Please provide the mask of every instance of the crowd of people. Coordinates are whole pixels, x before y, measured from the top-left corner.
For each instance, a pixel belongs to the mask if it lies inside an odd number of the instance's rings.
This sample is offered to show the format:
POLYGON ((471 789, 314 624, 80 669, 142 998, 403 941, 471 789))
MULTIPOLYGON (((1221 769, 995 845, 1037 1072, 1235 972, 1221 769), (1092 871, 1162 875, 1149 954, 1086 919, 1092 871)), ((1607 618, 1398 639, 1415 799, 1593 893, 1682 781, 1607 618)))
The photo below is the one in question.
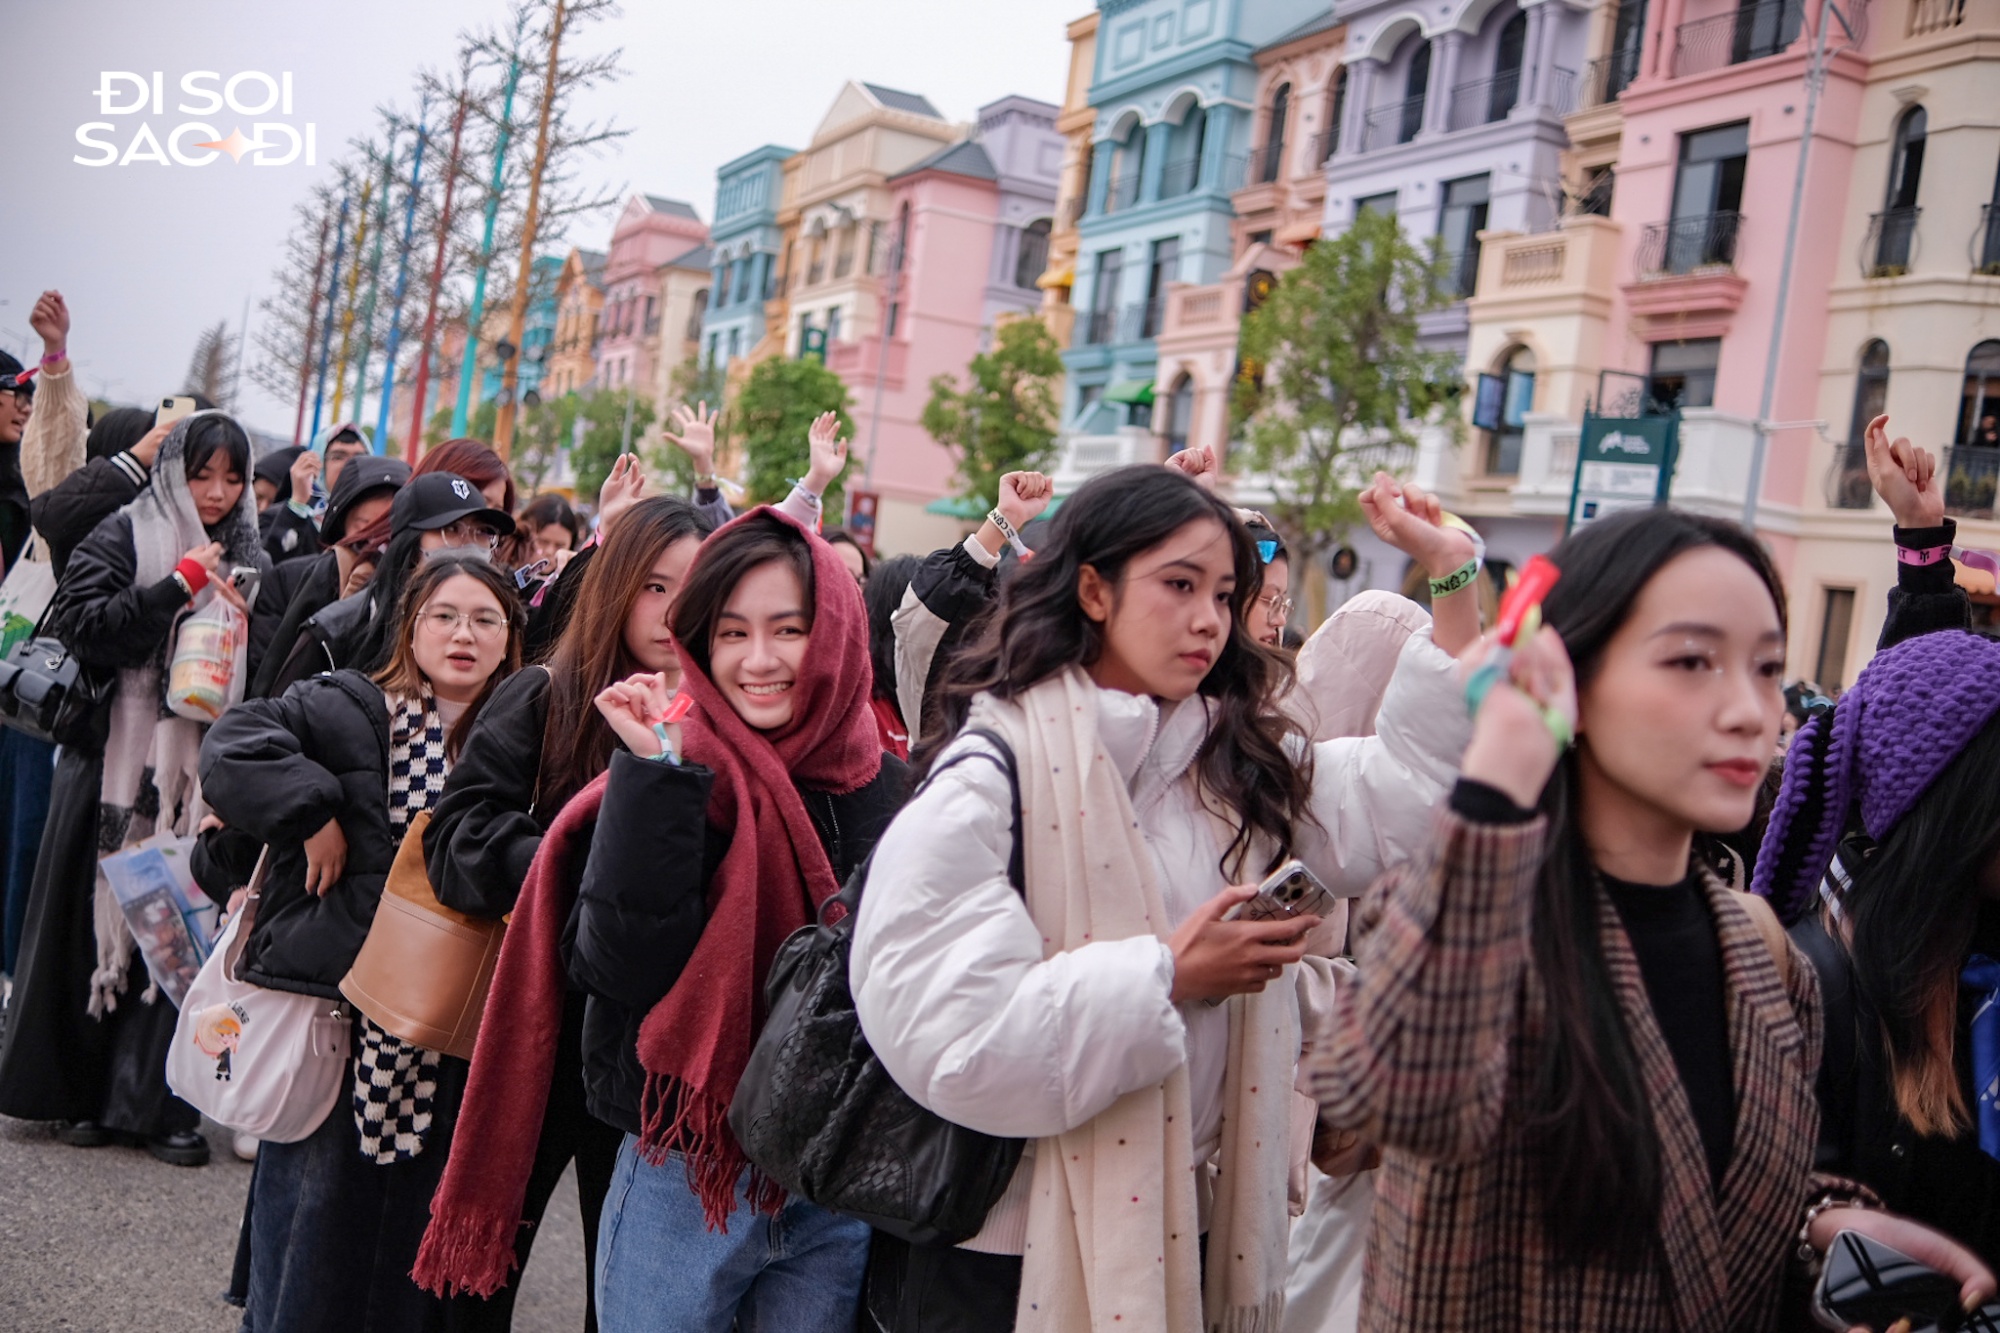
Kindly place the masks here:
POLYGON ((1042 474, 1010 473, 979 529, 929 556, 879 559, 820 513, 848 453, 831 416, 812 424, 809 469, 782 503, 736 514, 716 483, 712 410, 679 408, 665 435, 694 465, 692 496, 653 495, 637 458, 621 457, 587 515, 556 494, 522 498, 503 458, 470 438, 428 447, 413 469, 348 422, 263 457, 227 411, 90 413, 69 358, 69 310, 53 291, 34 307, 40 365, 0 357, 0 547, 10 572, 46 564, 54 589, 34 633, 74 657, 90 707, 60 745, 22 725, 0 729, 0 861, 7 991, 0 1115, 46 1123, 79 1150, 119 1145, 189 1168, 210 1160, 202 1118, 166 1075, 185 1027, 99 863, 168 840, 237 939, 202 965, 262 991, 309 997, 338 1033, 338 1095, 304 1133, 219 1144, 254 1161, 229 1291, 246 1331, 503 1329, 557 1183, 574 1170, 584 1230, 588 1329, 619 1333, 749 1330, 1770 1330, 1805 1326, 1824 1256, 1844 1232, 1907 1255, 1967 1311, 1996 1298, 2000 1204, 2000 644, 1971 632, 1932 456, 1871 424, 1868 473, 1893 519, 1894 586, 1878 653, 1837 701, 1786 686, 1786 593, 1770 552, 1736 524, 1664 507, 1619 513, 1575 531, 1548 554, 1554 586, 1501 604, 1478 535, 1417 486, 1378 473, 1359 498, 1369 525, 1429 581, 1428 606, 1378 591, 1302 626, 1287 542, 1264 517, 1231 506, 1203 449, 1105 473, 1061 498, 1042 474), (781 954, 838 923, 859 1043, 908 1108, 837 1151, 817 1182, 894 1159, 915 1116, 1012 1153, 964 1234, 939 1237, 794 1181, 745 1145, 739 1109, 791 1065, 765 1041, 781 954), (415 880, 429 909, 499 942, 475 986, 476 1043, 420 1037, 353 984, 415 880), (225 624, 212 714, 184 707, 176 684, 197 623, 225 624), (1321 889, 1306 914, 1252 911, 1285 876, 1321 889))

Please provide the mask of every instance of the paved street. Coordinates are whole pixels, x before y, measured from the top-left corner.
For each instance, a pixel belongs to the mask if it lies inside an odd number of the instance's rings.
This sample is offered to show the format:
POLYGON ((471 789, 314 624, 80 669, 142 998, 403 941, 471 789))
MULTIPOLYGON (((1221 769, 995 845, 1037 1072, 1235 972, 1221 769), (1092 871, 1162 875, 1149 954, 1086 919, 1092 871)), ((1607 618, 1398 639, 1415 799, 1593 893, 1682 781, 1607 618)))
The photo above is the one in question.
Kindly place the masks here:
MULTIPOLYGON (((250 1167, 227 1151, 227 1134, 210 1125, 208 1133, 218 1152, 209 1166, 192 1170, 160 1164, 142 1151, 112 1147, 82 1151, 56 1141, 49 1126, 0 1118, 0 1333, 76 1330, 97 1333, 227 1333, 237 1327, 237 1313, 217 1299, 227 1284, 250 1167)), ((583 1291, 582 1244, 572 1175, 560 1186, 527 1273, 513 1324, 518 1333, 574 1333, 582 1327, 583 1291)))

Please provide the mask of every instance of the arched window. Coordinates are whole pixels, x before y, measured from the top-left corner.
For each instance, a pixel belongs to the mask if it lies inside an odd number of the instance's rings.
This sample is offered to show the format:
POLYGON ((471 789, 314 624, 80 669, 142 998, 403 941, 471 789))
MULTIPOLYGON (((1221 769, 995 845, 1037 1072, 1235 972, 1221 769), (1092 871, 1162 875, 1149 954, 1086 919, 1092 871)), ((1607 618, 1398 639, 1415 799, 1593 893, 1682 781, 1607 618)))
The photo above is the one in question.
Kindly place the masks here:
POLYGON ((1033 290, 1046 267, 1051 221, 1045 218, 1035 220, 1022 230, 1013 284, 1018 288, 1033 290))
POLYGON ((1168 399, 1166 430, 1170 453, 1179 452, 1187 447, 1193 421, 1195 392, 1191 376, 1183 373, 1175 382, 1168 399))
POLYGON ((1145 126, 1135 120, 1117 146, 1113 156, 1112 174, 1107 199, 1108 210, 1128 208, 1137 202, 1143 170, 1147 137, 1145 126))
POLYGON ((1967 358, 1956 441, 1960 446, 2000 447, 2000 340, 1989 339, 1976 345, 1967 358))
POLYGON ((1326 124, 1322 131, 1316 165, 1322 164, 1339 151, 1342 120, 1344 116, 1348 82, 1348 69, 1343 65, 1335 70, 1329 86, 1326 124))
POLYGON ((911 214, 911 204, 906 200, 901 204, 898 213, 896 230, 890 256, 890 267, 893 272, 900 273, 904 267, 909 237, 911 214))
POLYGON ((1415 137, 1423 123, 1431 61, 1431 43, 1419 38, 1408 69, 1397 143, 1407 143, 1415 137))
POLYGON ((1264 148, 1259 161, 1258 182, 1267 183, 1277 180, 1282 163, 1291 96, 1291 86, 1288 82, 1279 85, 1272 97, 1264 148))
POLYGON ((1504 119, 1517 103, 1519 97, 1526 36, 1526 14, 1517 10, 1503 25, 1498 36, 1495 70, 1487 100, 1485 119, 1489 123, 1504 119))
POLYGON ((1190 106, 1170 134, 1167 160, 1162 173, 1160 192, 1162 198, 1173 198, 1192 192, 1200 183, 1202 156, 1206 139, 1207 109, 1198 103, 1190 106))
POLYGON ((1867 474, 1864 440, 1867 424, 1885 411, 1889 372, 1890 351, 1886 342, 1874 338, 1863 346, 1858 362, 1848 444, 1838 450, 1828 498, 1833 507, 1844 509, 1869 509, 1873 502, 1873 489, 1867 474))
POLYGON ((1499 377, 1502 382, 1499 429, 1489 432, 1485 473, 1495 476, 1510 476, 1518 474, 1525 431, 1525 415, 1533 409, 1536 363, 1533 353, 1527 347, 1515 346, 1501 362, 1499 377))
POLYGON ((1921 104, 1909 107, 1897 121, 1892 141, 1884 211, 1875 219, 1872 276, 1892 276, 1908 272, 1919 210, 1917 205, 1926 144, 1927 114, 1921 104))

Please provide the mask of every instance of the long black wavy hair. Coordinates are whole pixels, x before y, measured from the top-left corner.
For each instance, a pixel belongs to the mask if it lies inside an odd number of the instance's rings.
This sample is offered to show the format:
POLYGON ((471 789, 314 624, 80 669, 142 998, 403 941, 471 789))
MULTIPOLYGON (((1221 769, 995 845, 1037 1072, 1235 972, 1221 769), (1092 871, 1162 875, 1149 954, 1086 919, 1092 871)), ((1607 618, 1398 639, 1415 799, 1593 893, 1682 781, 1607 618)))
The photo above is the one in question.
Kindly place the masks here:
MULTIPOLYGON (((1547 1230, 1556 1250, 1569 1259, 1635 1266, 1649 1261, 1658 1233, 1663 1187, 1662 1155, 1636 1051, 1626 1030, 1600 940, 1596 868, 1577 821, 1578 762, 1574 748, 1563 757, 1538 803, 1549 822, 1549 853, 1536 884, 1531 930, 1532 962, 1547 997, 1548 1018, 1541 1035, 1528 1122, 1540 1167, 1547 1230)), ((1614 515, 1574 533, 1550 554, 1562 577, 1543 604, 1544 618, 1563 638, 1581 688, 1595 675, 1607 645, 1623 625, 1644 588, 1672 560, 1695 549, 1720 548, 1741 559, 1764 583, 1783 625, 1786 605, 1779 575, 1763 548, 1736 523, 1666 508, 1651 508, 1614 515)))
POLYGON ((917 759, 925 771, 945 740, 962 728, 973 696, 986 691, 1008 700, 1072 666, 1091 666, 1102 653, 1102 628, 1083 613, 1078 594, 1081 571, 1087 564, 1112 585, 1120 584, 1131 561, 1192 522, 1218 521, 1229 536, 1236 579, 1227 638, 1197 693, 1213 702, 1218 716, 1194 762, 1202 794, 1234 818, 1237 832, 1220 860, 1226 877, 1239 877, 1253 841, 1261 836, 1278 848, 1269 869, 1289 853, 1300 823, 1309 818, 1310 748, 1298 743, 1295 758, 1286 745, 1305 738, 1273 705, 1292 675, 1285 659, 1256 642, 1243 628, 1244 612, 1261 591, 1262 569, 1256 547, 1230 507, 1177 470, 1137 464, 1098 475, 1066 499, 1035 556, 1003 581, 999 601, 975 629, 945 678, 943 730, 917 759))

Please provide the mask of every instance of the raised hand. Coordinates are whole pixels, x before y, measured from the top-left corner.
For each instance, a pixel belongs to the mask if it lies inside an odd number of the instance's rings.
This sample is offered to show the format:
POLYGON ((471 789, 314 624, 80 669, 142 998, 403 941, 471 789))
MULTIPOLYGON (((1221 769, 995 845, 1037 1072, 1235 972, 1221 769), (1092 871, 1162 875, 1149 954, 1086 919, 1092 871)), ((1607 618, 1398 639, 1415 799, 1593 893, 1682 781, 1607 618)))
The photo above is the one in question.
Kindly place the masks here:
POLYGON ((671 414, 677 435, 662 428, 662 437, 680 449, 688 456, 698 478, 712 477, 714 468, 715 426, 720 413, 710 409, 704 400, 691 410, 684 404, 676 404, 671 414))
POLYGON ((646 479, 637 457, 631 454, 623 454, 616 460, 610 473, 600 488, 598 499, 598 511, 601 535, 606 534, 619 518, 643 497, 646 479))
POLYGON ((1209 446, 1196 446, 1183 449, 1168 456, 1166 465, 1187 474, 1205 489, 1213 489, 1219 477, 1219 467, 1213 451, 1209 446))
POLYGON ((1459 529, 1444 525, 1440 502, 1413 482, 1399 482, 1387 473, 1378 471, 1371 484, 1360 493, 1359 501, 1375 535, 1424 566, 1431 578, 1442 578, 1452 574, 1474 556, 1476 548, 1471 537, 1459 529))
MULTIPOLYGON (((618 737, 634 755, 650 758, 660 754, 660 741, 653 724, 665 715, 674 693, 661 673, 639 673, 610 685, 595 697, 594 704, 618 737)), ((669 742, 676 755, 681 751, 680 725, 673 723, 667 726, 669 742)))
POLYGON ((173 429, 173 423, 155 425, 137 442, 127 451, 135 458, 149 469, 154 465, 160 448, 173 429))
MULTIPOLYGON (((1562 640, 1554 629, 1545 626, 1531 639, 1516 643, 1506 680, 1489 688, 1474 720, 1473 735, 1460 766, 1463 776, 1498 788, 1523 808, 1533 808, 1561 753, 1546 716, 1547 709, 1560 714, 1574 733, 1578 713, 1574 670, 1562 640)), ((1460 657, 1469 672, 1483 662, 1492 643, 1490 636, 1477 641, 1460 657)))
POLYGON ((1936 475, 1937 458, 1932 453, 1900 437, 1890 442, 1886 414, 1875 417, 1867 426, 1863 442, 1870 483, 1889 508, 1898 527, 1925 528, 1940 526, 1944 518, 1944 496, 1936 475))
POLYGON ((1014 472, 1003 475, 999 484, 997 508, 1016 532, 1044 512, 1053 498, 1053 480, 1040 472, 1014 472))
POLYGON ((51 289, 42 293, 36 302, 29 319, 31 327, 43 341, 45 354, 52 355, 66 348, 71 323, 65 300, 59 291, 51 289))
POLYGON ((322 467, 321 455, 308 448, 296 458, 289 470, 292 501, 302 505, 309 504, 311 497, 313 480, 320 474, 322 467))
POLYGON ((808 436, 810 462, 807 476, 802 483, 806 490, 821 496, 840 476, 848 460, 849 442, 840 436, 838 414, 831 412, 820 414, 811 425, 808 436))

